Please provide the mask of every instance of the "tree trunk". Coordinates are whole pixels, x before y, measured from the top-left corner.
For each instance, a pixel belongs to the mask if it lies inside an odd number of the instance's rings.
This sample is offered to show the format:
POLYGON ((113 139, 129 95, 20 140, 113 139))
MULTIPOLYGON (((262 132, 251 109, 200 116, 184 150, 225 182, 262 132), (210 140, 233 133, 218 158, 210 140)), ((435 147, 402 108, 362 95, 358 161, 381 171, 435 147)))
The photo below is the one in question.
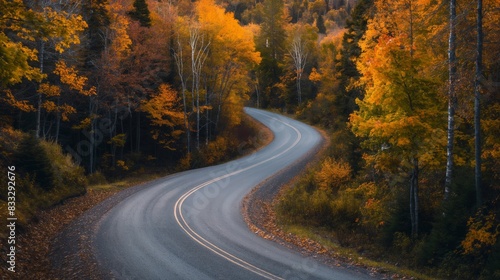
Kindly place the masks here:
POLYGON ((205 61, 208 55, 207 53, 210 41, 205 44, 204 37, 200 32, 200 29, 196 27, 190 29, 190 44, 191 48, 192 82, 192 95, 194 91, 196 99, 196 147, 199 151, 200 147, 200 112, 201 114, 200 105, 200 83, 201 71, 205 61))
POLYGON ((141 141, 141 123, 140 112, 137 112, 137 118, 136 135, 136 140, 137 152, 140 153, 141 141))
POLYGON ((91 125, 89 135, 89 140, 90 144, 89 151, 89 173, 92 174, 94 173, 95 159, 96 158, 95 153, 95 135, 96 125, 93 111, 97 111, 98 108, 97 97, 96 98, 95 104, 92 96, 90 96, 89 109, 89 113, 91 120, 91 125))
POLYGON ((413 168, 410 179, 410 206, 411 228, 411 232, 412 238, 418 238, 419 222, 419 206, 418 189, 419 167, 418 159, 414 158, 413 161, 413 168))
MULTIPOLYGON (((37 108, 36 130, 35 134, 36 138, 40 138, 41 124, 42 95, 43 94, 39 92, 37 93, 38 97, 37 108)), ((40 44, 39 59, 40 67, 40 71, 43 75, 44 67, 44 50, 45 42, 41 41, 40 44)))
POLYGON ((302 100, 301 95, 301 80, 302 72, 301 74, 302 69, 301 69, 297 71, 297 86, 298 100, 298 104, 300 105, 302 100))
POLYGON ((257 108, 260 108, 260 99, 259 82, 258 77, 256 78, 255 89, 257 97, 256 104, 257 108))
POLYGON ((94 173, 93 166, 94 168, 94 151, 95 139, 94 134, 95 128, 95 124, 94 120, 91 120, 91 130, 89 134, 90 136, 90 146, 89 165, 89 173, 92 174, 94 173))
POLYGON ((208 145, 209 141, 210 123, 210 119, 209 112, 208 108, 210 104, 209 99, 208 89, 205 86, 205 90, 206 94, 205 97, 206 115, 206 125, 205 123, 206 132, 205 145, 208 145))
POLYGON ((59 137, 60 130, 60 126, 61 118, 60 112, 58 112, 56 118, 56 124, 55 139, 55 143, 59 143, 58 137, 59 137))
POLYGON ((476 65, 475 86, 475 90, 474 95, 475 99, 474 106, 474 119, 475 141, 475 178, 476 198, 476 202, 478 209, 482 203, 481 170, 481 149, 480 106, 480 94, 481 86, 480 81, 482 77, 482 62, 483 42, 482 19, 482 0, 478 0, 477 5, 477 27, 476 25, 477 33, 476 65))
POLYGON ((188 116, 187 112, 186 95, 186 91, 184 83, 183 86, 182 90, 183 108, 183 112, 185 128, 186 132, 187 148, 187 154, 189 155, 191 151, 190 129, 189 124, 188 116))
POLYGON ((179 36, 177 39, 178 50, 176 52, 174 49, 174 57, 176 64, 178 72, 179 77, 181 81, 182 90, 183 110, 183 115, 186 135, 187 147, 187 153, 189 156, 191 149, 190 136, 190 132, 188 116, 187 112, 186 89, 187 88, 185 79, 184 78, 183 51, 179 36))
POLYGON ((302 101, 301 90, 301 77, 305 67, 307 60, 308 53, 305 48, 305 44, 301 37, 302 33, 297 33, 292 43, 291 49, 289 52, 293 59, 296 72, 296 78, 297 96, 298 104, 300 105, 302 101))
POLYGON ((447 158, 445 180, 444 199, 447 200, 450 195, 450 189, 452 182, 454 163, 453 158, 454 150, 455 109, 457 101, 456 92, 456 73, 457 69, 456 62, 456 0, 450 0, 450 8, 449 23, 450 27, 449 38, 449 46, 448 55, 449 59, 448 63, 449 69, 449 81, 448 104, 448 122, 447 145, 447 158))
POLYGON ((199 150, 199 101, 197 93, 195 89, 197 80, 196 50, 197 44, 199 37, 199 29, 191 28, 190 31, 190 41, 189 41, 191 49, 191 62, 192 80, 191 87, 192 103, 192 107, 196 112, 196 149, 199 150))

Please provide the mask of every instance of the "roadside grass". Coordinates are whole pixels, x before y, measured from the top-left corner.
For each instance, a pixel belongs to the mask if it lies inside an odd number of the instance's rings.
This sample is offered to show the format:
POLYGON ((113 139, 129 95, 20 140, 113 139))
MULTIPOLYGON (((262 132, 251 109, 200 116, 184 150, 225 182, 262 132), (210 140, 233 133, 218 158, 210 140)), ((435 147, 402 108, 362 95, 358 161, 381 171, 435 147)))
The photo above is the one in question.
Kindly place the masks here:
POLYGON ((411 278, 412 279, 433 280, 440 279, 438 278, 429 276, 420 272, 402 267, 382 261, 372 259, 361 254, 354 248, 341 247, 335 240, 334 234, 330 231, 325 230, 316 227, 299 225, 295 224, 289 225, 281 224, 280 226, 287 232, 295 235, 301 238, 310 239, 324 246, 329 252, 333 252, 334 255, 346 260, 346 261, 354 263, 361 266, 373 268, 382 273, 386 273, 389 272, 400 276, 405 279, 411 278))
POLYGON ((111 182, 102 181, 87 185, 87 191, 118 191, 141 184, 163 177, 169 175, 170 173, 163 171, 155 171, 157 170, 148 172, 144 171, 140 173, 131 174, 121 179, 116 180, 111 182))

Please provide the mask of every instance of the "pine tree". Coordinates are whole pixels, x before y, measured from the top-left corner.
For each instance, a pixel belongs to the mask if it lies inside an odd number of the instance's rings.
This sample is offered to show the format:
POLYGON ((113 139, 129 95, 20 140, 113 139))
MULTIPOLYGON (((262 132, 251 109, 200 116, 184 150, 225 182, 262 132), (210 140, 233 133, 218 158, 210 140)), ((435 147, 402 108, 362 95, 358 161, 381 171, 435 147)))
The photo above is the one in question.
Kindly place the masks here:
POLYGON ((284 14, 284 4, 283 0, 264 0, 264 12, 260 35, 257 39, 257 49, 261 54, 262 60, 258 68, 260 85, 266 96, 264 101, 264 105, 278 106, 278 97, 274 86, 279 83, 283 72, 283 63, 286 50, 285 42, 286 38, 286 32, 284 28, 286 24, 286 18, 284 14))
POLYGON ((368 12, 373 4, 373 0, 361 0, 357 5, 352 12, 351 19, 346 22, 347 28, 347 32, 344 34, 342 42, 342 48, 340 53, 341 57, 338 63, 337 71, 340 73, 340 91, 337 105, 343 109, 341 111, 346 120, 349 115, 357 107, 355 103, 356 98, 361 98, 363 94, 363 89, 356 87, 352 87, 351 89, 347 89, 352 80, 358 80, 361 75, 356 67, 356 61, 359 57, 361 53, 359 42, 365 33, 367 28, 368 16, 368 12))
POLYGON ((82 11, 84 18, 88 25, 86 32, 86 47, 84 56, 85 56, 85 68, 93 68, 96 62, 99 58, 107 43, 104 34, 105 29, 110 25, 110 17, 107 9, 108 1, 106 0, 86 0, 82 5, 82 11))
POLYGON ((456 46, 456 0, 450 0, 449 15, 449 32, 448 59, 449 77, 448 100, 448 123, 447 146, 447 156, 444 191, 444 199, 447 200, 450 196, 454 167, 454 149, 455 127, 455 113, 457 105, 457 69, 456 46))
POLYGON ((131 18, 140 22, 141 26, 146 27, 150 27, 151 25, 150 10, 149 12, 148 6, 145 0, 135 0, 133 4, 134 10, 128 13, 131 18))
POLYGON ((318 15, 318 17, 316 21, 316 26, 318 29, 318 33, 322 34, 326 34, 326 28, 324 22, 323 16, 322 15, 318 15))

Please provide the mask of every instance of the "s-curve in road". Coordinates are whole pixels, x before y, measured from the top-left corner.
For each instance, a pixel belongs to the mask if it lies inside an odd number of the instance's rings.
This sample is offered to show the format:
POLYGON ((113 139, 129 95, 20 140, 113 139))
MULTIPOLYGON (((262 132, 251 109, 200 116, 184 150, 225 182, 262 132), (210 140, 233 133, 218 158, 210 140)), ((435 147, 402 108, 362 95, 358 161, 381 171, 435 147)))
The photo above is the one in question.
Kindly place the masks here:
POLYGON ((125 198, 108 212, 101 220, 93 238, 93 245, 100 268, 116 279, 260 279, 374 279, 360 269, 352 271, 344 268, 331 268, 272 241, 262 239, 248 229, 240 211, 242 200, 255 186, 299 160, 322 143, 322 138, 316 130, 307 125, 276 114, 255 109, 245 108, 247 113, 270 128, 274 134, 274 139, 269 145, 250 155, 225 164, 178 173, 142 186, 140 190, 125 198))

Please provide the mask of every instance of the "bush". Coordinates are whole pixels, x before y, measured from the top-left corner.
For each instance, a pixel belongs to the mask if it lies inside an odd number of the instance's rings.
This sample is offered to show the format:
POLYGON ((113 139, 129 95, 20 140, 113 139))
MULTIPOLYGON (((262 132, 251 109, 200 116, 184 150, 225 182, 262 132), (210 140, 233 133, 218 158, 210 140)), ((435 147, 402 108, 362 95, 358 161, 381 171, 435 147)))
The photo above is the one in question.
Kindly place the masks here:
MULTIPOLYGON (((4 156, 0 162, 0 168, 5 171, 7 166, 15 165, 16 169, 15 171, 16 177, 16 214, 21 228, 34 218, 38 210, 51 207, 70 197, 77 196, 85 193, 87 181, 84 175, 84 170, 73 162, 70 156, 63 154, 60 146, 56 143, 52 143, 37 139, 33 136, 20 132, 7 134, 17 136, 20 143, 16 146, 10 145, 8 139, 2 136, 6 135, 0 132, 0 147, 9 147, 3 153, 4 156)), ((0 183, 7 185, 6 179, 0 176, 0 183)), ((0 195, 0 200, 7 201, 5 195, 0 195)), ((1 216, 5 215, 6 211, 2 211, 1 216)))
POLYGON ((41 141, 40 143, 43 150, 49 160, 50 164, 49 166, 53 173, 52 180, 53 188, 59 192, 61 196, 58 200, 63 200, 69 197, 80 195, 85 193, 85 188, 88 182, 84 174, 84 169, 73 162, 71 156, 62 152, 61 146, 53 142, 41 141))
POLYGON ((96 185, 107 184, 107 180, 106 177, 100 172, 98 171, 94 173, 87 176, 88 182, 91 185, 96 185))
MULTIPOLYGON (((417 259, 419 264, 424 265, 440 265, 443 260, 450 254, 455 254, 455 250, 459 247, 461 243, 465 238, 467 231, 467 221, 470 216, 475 205, 475 197, 474 186, 470 179, 465 178, 457 179, 456 180, 457 184, 451 187, 453 192, 449 199, 443 204, 442 208, 437 210, 439 214, 436 215, 436 219, 431 232, 427 241, 422 247, 421 251, 417 253, 417 259)), ((467 173, 462 171, 463 175, 467 173)))
POLYGON ((322 162, 320 170, 316 174, 317 185, 320 189, 329 190, 336 192, 340 189, 340 187, 348 183, 351 178, 351 168, 349 164, 341 160, 335 160, 329 156, 322 162))
POLYGON ((28 134, 30 135, 25 135, 14 156, 14 162, 16 169, 20 170, 34 178, 38 186, 47 191, 51 190, 54 186, 55 175, 51 165, 51 163, 47 153, 45 152, 38 139, 36 139, 34 135, 28 134))

